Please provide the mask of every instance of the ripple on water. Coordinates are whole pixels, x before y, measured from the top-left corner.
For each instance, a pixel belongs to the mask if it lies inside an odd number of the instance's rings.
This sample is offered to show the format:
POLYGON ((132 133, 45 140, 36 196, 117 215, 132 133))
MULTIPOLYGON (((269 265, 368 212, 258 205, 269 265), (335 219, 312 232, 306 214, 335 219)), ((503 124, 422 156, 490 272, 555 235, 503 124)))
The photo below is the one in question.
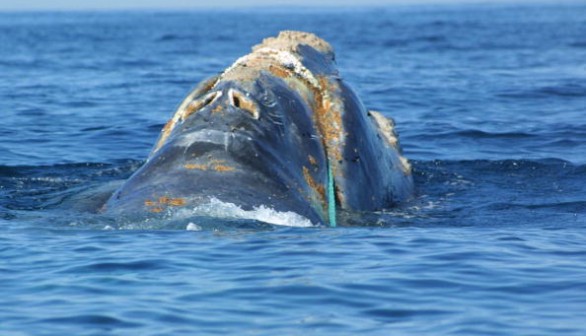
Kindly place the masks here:
MULTIPOLYGON (((584 112, 584 5, 569 6, 546 5, 415 7, 380 8, 376 10, 191 12, 171 13, 0 13, 0 45, 11 48, 0 48, 0 209, 0 280, 0 335, 96 335, 119 334, 158 335, 220 334, 321 335, 586 335, 585 202, 586 159, 584 112), (208 213, 232 211, 232 220, 212 220, 207 228, 188 212, 175 222, 129 222, 125 230, 101 230, 106 227, 119 228, 116 221, 93 213, 101 200, 88 200, 96 186, 112 186, 139 168, 176 105, 198 80, 216 74, 264 38, 286 28, 314 31, 334 44, 341 72, 368 106, 395 118, 406 156, 412 160, 417 189, 414 199, 390 210, 366 214, 341 214, 339 228, 305 228, 302 221, 263 209, 252 213, 221 204, 209 208, 208 213), (293 227, 264 224, 267 218, 293 227)), ((102 202, 109 194, 102 189, 102 202)))

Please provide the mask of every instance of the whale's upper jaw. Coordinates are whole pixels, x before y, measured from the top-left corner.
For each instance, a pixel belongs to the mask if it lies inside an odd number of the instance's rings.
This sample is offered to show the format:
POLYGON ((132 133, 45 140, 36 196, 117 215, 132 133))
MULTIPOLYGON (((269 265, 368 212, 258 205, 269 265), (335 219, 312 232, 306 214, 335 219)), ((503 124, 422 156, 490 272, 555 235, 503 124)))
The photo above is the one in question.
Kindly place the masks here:
POLYGON ((265 73, 254 80, 234 80, 220 81, 193 96, 187 98, 170 122, 168 130, 163 130, 159 143, 147 159, 154 168, 159 162, 166 162, 168 172, 182 166, 201 182, 201 176, 210 175, 210 182, 220 174, 236 186, 243 176, 254 176, 257 181, 267 181, 265 186, 258 185, 258 190, 270 189, 277 185, 300 192, 292 198, 300 197, 314 204, 317 212, 323 213, 323 185, 326 180, 326 164, 325 151, 312 115, 311 107, 299 93, 291 90, 284 81, 265 73))
POLYGON ((187 147, 196 143, 222 145, 227 143, 228 138, 249 139, 260 131, 259 122, 261 111, 260 105, 253 96, 242 89, 235 83, 228 83, 196 95, 190 94, 179 107, 171 120, 165 125, 157 142, 149 157, 152 157, 165 146, 178 146, 187 147))

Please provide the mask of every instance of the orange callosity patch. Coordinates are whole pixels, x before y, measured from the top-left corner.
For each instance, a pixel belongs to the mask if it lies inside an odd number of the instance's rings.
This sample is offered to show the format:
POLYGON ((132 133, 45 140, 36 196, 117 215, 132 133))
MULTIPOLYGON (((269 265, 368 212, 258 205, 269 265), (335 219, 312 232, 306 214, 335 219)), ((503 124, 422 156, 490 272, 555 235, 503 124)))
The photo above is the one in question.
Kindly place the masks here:
POLYGON ((222 172, 226 172, 235 170, 235 168, 229 166, 221 165, 216 165, 211 168, 215 170, 215 171, 222 172))
POLYGON ((329 80, 324 75, 318 79, 322 90, 316 100, 316 114, 319 129, 323 138, 327 153, 331 160, 338 161, 342 161, 342 147, 344 131, 343 132, 342 111, 343 103, 338 99, 336 94, 339 89, 338 85, 329 80))
POLYGON ((211 160, 207 163, 203 164, 186 164, 185 163, 184 168, 189 169, 193 169, 205 171, 208 170, 213 170, 217 172, 228 172, 236 170, 234 169, 236 168, 223 164, 226 160, 217 160, 213 159, 215 160, 211 160))
POLYGON ((188 202, 183 198, 174 198, 166 196, 161 196, 155 201, 149 200, 145 200, 144 204, 150 212, 159 213, 165 210, 169 206, 184 206, 188 202))
POLYGON ((316 182, 313 178, 308 168, 307 167, 303 167, 303 175, 305 180, 307 184, 314 192, 319 199, 323 207, 325 204, 325 189, 323 185, 316 182))
POLYGON ((208 166, 207 165, 199 164, 186 164, 183 166, 187 169, 207 170, 208 168, 208 166))
POLYGON ((224 107, 220 104, 219 104, 213 108, 211 112, 213 114, 222 112, 224 109, 224 107))
POLYGON ((274 75, 280 78, 286 78, 290 76, 291 74, 291 72, 283 67, 272 64, 270 65, 269 66, 269 71, 274 75))
POLYGON ((181 198, 171 198, 167 200, 167 204, 173 206, 184 206, 186 203, 185 199, 181 198))

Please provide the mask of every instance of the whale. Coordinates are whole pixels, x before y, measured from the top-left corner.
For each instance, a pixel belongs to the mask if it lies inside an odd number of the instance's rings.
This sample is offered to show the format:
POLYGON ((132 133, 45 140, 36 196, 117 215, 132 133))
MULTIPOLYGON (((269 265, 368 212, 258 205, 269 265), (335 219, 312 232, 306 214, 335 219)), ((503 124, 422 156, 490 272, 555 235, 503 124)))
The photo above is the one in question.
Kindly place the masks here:
POLYGON ((390 208, 412 197, 414 188, 411 165, 403 155, 393 120, 385 114, 367 109, 356 93, 341 76, 336 65, 334 50, 329 43, 312 33, 296 31, 282 31, 276 36, 266 38, 227 68, 197 85, 179 105, 171 119, 166 123, 145 162, 111 195, 101 211, 118 216, 135 216, 164 218, 182 209, 194 209, 214 202, 234 205, 245 212, 262 207, 280 213, 293 213, 316 225, 336 226, 336 218, 340 212, 371 212, 390 208))

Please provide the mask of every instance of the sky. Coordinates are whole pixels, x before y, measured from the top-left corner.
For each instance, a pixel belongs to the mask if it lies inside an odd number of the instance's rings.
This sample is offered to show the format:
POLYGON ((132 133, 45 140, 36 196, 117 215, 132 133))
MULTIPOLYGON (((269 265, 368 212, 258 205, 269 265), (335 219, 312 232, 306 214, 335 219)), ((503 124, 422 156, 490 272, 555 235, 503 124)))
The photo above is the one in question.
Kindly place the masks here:
MULTIPOLYGON (((328 7, 376 5, 381 6, 399 4, 419 4, 470 3, 507 3, 514 2, 521 3, 544 2, 543 0, 516 0, 512 1, 502 0, 251 0, 247 1, 243 0, 104 0, 98 1, 76 0, 0 0, 0 11, 13 10, 90 10, 95 9, 99 10, 118 9, 169 9, 212 8, 238 8, 272 6, 324 6, 328 7)), ((559 0, 556 2, 568 2, 568 0, 559 0)))

